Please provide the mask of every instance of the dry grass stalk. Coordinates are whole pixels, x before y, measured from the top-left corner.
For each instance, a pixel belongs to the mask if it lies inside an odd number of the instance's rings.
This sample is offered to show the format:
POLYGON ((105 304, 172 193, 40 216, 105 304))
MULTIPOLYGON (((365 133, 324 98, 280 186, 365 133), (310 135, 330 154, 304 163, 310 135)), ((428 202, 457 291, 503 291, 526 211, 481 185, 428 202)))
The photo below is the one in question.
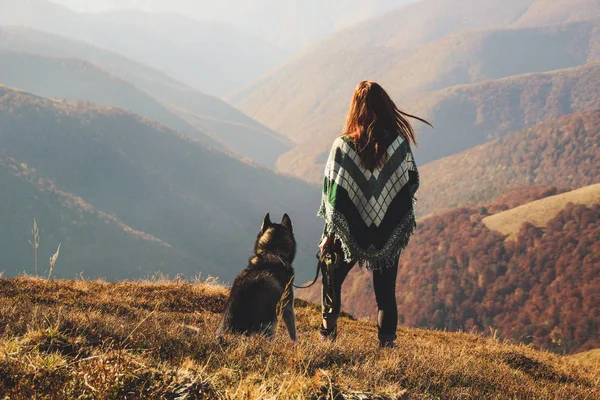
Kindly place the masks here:
POLYGON ((49 266, 50 267, 49 270, 48 280, 50 280, 50 278, 53 272, 56 262, 58 259, 61 246, 61 243, 60 243, 54 255, 50 257, 49 266))
POLYGON ((32 238, 29 242, 33 249, 34 255, 34 266, 35 276, 38 276, 38 262, 37 251, 39 247, 40 241, 39 232, 36 220, 34 217, 33 221, 32 238))

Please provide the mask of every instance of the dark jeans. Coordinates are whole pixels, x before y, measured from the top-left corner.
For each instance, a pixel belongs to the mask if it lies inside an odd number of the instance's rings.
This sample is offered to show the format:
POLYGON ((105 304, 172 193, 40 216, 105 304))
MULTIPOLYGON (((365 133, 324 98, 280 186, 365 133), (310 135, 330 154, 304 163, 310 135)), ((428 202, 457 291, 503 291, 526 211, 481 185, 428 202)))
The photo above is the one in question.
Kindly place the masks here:
MULTIPOLYGON (((395 291, 397 273, 398 271, 398 261, 392 267, 386 268, 380 271, 373 271, 373 279, 376 301, 378 309, 378 327, 379 339, 383 341, 393 341, 396 337, 396 331, 398 319, 398 315, 395 291)), ((355 264, 342 261, 333 274, 333 302, 329 301, 324 290, 322 290, 322 305, 323 317, 326 321, 332 318, 336 319, 339 315, 341 307, 341 291, 342 285, 349 272, 355 264)), ((323 282, 328 278, 324 275, 323 282)))

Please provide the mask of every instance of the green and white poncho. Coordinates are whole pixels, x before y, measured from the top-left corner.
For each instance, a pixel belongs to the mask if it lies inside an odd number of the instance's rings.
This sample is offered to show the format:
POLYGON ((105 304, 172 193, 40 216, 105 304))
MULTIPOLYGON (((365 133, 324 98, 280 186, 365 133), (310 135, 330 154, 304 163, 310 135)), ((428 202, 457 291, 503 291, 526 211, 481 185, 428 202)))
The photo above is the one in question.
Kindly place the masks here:
POLYGON ((318 215, 325 219, 324 236, 334 237, 340 240, 346 261, 356 262, 372 271, 394 266, 401 252, 407 245, 416 225, 413 204, 414 195, 419 186, 419 176, 410 147, 403 137, 388 134, 387 143, 382 143, 387 149, 387 160, 384 165, 372 171, 365 169, 362 165, 352 140, 344 136, 337 138, 333 145, 325 168, 322 201, 318 215))

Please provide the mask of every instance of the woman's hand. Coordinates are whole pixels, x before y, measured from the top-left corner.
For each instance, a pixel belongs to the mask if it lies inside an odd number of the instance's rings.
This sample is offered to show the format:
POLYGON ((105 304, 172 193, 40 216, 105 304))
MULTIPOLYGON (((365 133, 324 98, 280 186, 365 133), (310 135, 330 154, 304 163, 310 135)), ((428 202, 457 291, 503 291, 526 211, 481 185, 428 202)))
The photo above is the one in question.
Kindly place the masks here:
POLYGON ((320 243, 319 244, 319 248, 321 252, 323 252, 325 248, 333 244, 334 240, 334 238, 332 237, 324 237, 320 243))

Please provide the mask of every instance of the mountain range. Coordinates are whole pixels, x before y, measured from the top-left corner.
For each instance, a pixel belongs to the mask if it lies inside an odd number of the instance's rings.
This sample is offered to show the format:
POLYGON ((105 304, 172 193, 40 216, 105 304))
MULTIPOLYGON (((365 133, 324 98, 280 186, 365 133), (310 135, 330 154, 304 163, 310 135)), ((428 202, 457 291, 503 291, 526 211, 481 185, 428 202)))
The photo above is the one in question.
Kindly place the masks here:
POLYGON ((102 106, 82 101, 75 103, 48 99, 3 87, 0 91, 0 151, 6 185, 2 195, 10 199, 0 209, 4 237, 12 236, 11 240, 2 243, 3 265, 7 274, 19 273, 32 255, 27 239, 32 219, 36 218, 41 230, 42 242, 50 246, 63 242, 64 262, 57 271, 57 276, 72 277, 82 270, 86 276, 101 276, 111 279, 140 276, 155 271, 171 274, 182 273, 189 277, 199 273, 214 275, 228 282, 244 266, 265 213, 270 212, 275 219, 287 211, 297 226, 295 231, 299 244, 298 275, 308 277, 314 257, 312 250, 318 240, 320 228, 315 216, 319 201, 317 188, 292 178, 278 175, 264 168, 242 162, 162 125, 113 106, 102 106), (111 248, 110 244, 117 239, 121 245, 111 248), (78 235, 85 228, 87 235, 78 235))
POLYGON ((104 12, 133 7, 151 12, 177 12, 202 20, 215 20, 239 27, 243 31, 262 38, 290 51, 295 51, 344 27, 367 18, 410 2, 413 0, 372 0, 367 2, 355 0, 288 0, 284 1, 270 0, 224 0, 217 2, 205 0, 172 0, 167 3, 161 0, 106 0, 81 2, 76 0, 54 0, 57 2, 79 11, 96 12, 104 12))
MULTIPOLYGON (((280 158, 277 165, 280 170, 315 182, 319 181, 323 158, 333 140, 340 132, 353 88, 361 79, 377 80, 389 91, 400 107, 411 113, 439 120, 443 114, 424 100, 439 97, 438 91, 459 86, 486 82, 533 73, 556 71, 582 66, 600 59, 598 32, 600 7, 595 1, 579 2, 593 12, 584 14, 563 7, 556 11, 561 16, 553 19, 554 25, 543 25, 550 17, 546 14, 538 20, 534 17, 538 9, 536 1, 463 1, 434 1, 424 0, 390 12, 334 34, 286 62, 229 99, 247 114, 293 140, 297 146, 280 158)), ((450 135, 447 122, 456 126, 469 123, 461 118, 449 116, 449 120, 434 124, 439 128, 433 134, 434 141, 450 135)), ((425 163, 465 149, 461 148, 442 155, 434 149, 421 150, 417 161, 425 163)), ((417 125, 419 137, 431 135, 429 128, 417 125)), ((458 137, 453 143, 463 143, 458 137)))
POLYGON ((0 0, 0 25, 23 26, 42 31, 72 38, 115 52, 159 70, 186 84, 211 95, 221 96, 245 85, 282 61, 287 56, 284 51, 262 39, 239 30, 228 24, 195 20, 184 15, 147 13, 137 10, 129 10, 98 14, 78 13, 55 3, 44 0, 0 0))
POLYGON ((0 60, 2 64, 0 82, 43 96, 91 101, 125 108, 158 121, 217 147, 225 148, 236 154, 266 166, 273 167, 278 157, 291 147, 289 140, 253 120, 223 101, 193 89, 171 78, 165 74, 115 53, 92 46, 82 42, 21 27, 0 27, 0 60))

